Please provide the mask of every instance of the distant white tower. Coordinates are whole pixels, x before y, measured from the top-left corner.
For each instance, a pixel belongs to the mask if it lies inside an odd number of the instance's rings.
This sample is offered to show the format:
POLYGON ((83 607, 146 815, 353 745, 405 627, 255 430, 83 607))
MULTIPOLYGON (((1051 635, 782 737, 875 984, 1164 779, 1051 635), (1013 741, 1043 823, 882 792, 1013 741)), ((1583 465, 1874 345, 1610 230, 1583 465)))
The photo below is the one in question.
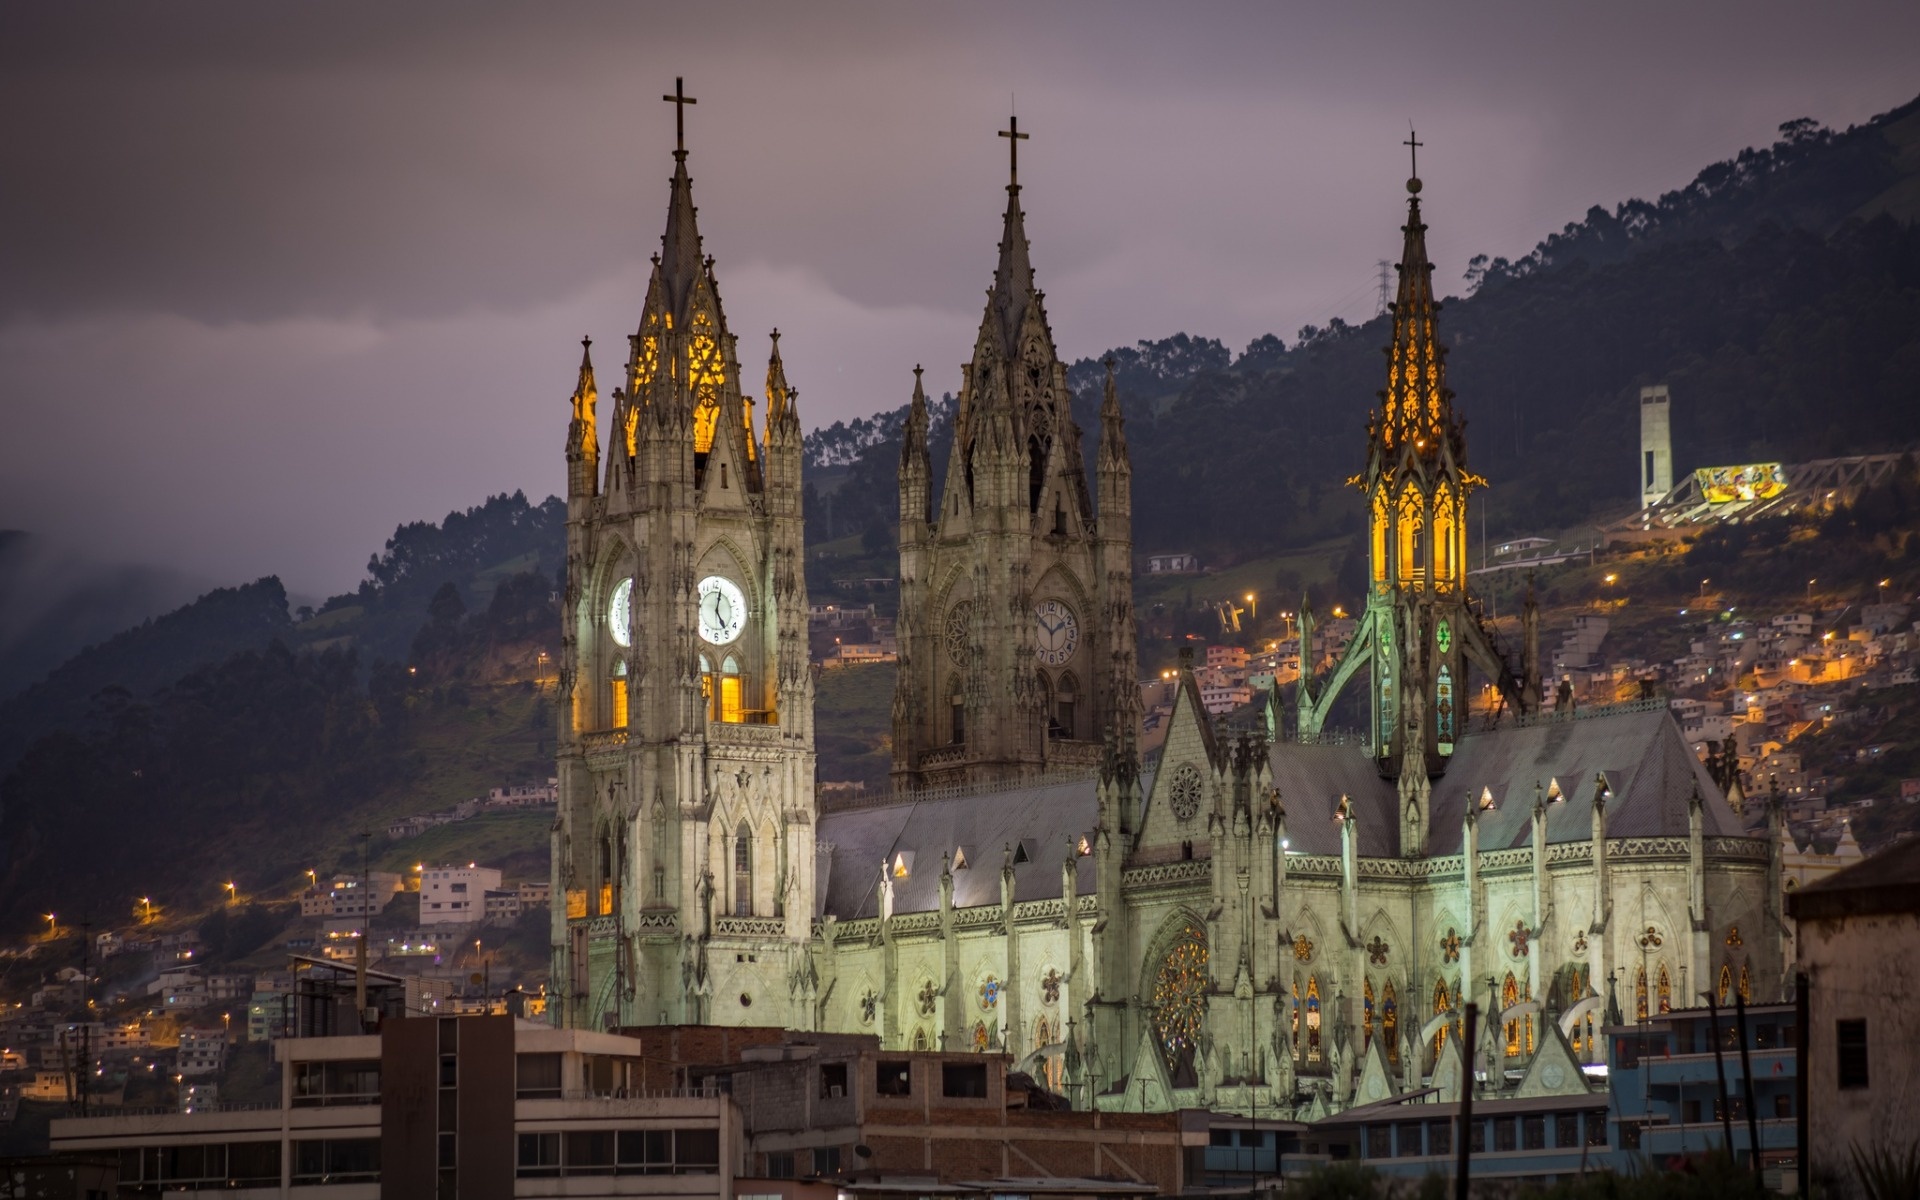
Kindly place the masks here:
POLYGON ((1663 499, 1672 489, 1673 483, 1669 390, 1662 384, 1642 388, 1640 392, 1641 458, 1640 475, 1641 507, 1649 507, 1663 499))

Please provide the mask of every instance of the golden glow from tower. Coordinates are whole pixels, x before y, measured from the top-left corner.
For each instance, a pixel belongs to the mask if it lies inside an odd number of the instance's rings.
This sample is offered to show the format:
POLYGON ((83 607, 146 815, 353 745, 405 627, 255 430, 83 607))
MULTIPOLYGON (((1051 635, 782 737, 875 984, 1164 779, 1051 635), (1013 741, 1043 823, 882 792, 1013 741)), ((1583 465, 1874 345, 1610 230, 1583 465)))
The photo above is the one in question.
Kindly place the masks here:
POLYGON ((687 377, 694 404, 695 436, 695 454, 710 453, 719 415, 719 389, 725 382, 724 365, 721 361, 719 344, 713 335, 711 315, 704 311, 695 313, 690 323, 687 377))

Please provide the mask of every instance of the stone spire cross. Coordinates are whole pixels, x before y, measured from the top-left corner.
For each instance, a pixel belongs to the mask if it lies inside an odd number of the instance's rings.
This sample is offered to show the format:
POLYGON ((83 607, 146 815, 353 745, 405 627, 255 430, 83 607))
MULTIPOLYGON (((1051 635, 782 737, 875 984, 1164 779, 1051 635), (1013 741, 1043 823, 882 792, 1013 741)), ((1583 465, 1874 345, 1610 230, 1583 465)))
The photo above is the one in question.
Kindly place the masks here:
POLYGON ((1017 169, 1018 141, 1029 140, 1030 135, 1018 131, 1017 116, 1010 116, 1009 128, 998 132, 998 136, 1010 139, 1010 188, 1018 189, 1017 169))
POLYGON ((676 89, 673 95, 663 95, 662 100, 676 104, 676 157, 682 157, 686 154, 684 139, 684 118, 685 106, 697 103, 697 99, 684 96, 683 77, 676 77, 676 89))

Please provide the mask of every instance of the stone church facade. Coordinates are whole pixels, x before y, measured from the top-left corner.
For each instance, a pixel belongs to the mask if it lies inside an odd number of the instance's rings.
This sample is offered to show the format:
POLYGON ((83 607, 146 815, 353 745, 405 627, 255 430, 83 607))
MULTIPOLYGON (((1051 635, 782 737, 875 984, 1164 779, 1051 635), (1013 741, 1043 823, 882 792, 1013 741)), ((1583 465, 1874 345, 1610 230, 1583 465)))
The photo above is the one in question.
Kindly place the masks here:
POLYGON ((558 1023, 589 1028, 697 1022, 875 1034, 885 1047, 1002 1049, 1085 1107, 1317 1115, 1427 1085, 1456 1098, 1467 1066, 1459 1015, 1468 1000, 1494 1015, 1472 1053, 1512 1095, 1582 1092, 1581 1064, 1602 1061, 1601 1024, 1718 994, 1777 997, 1783 975, 1779 832, 1751 839, 1661 703, 1560 714, 1542 710, 1530 615, 1514 667, 1466 593, 1464 534, 1472 477, 1446 377, 1416 184, 1411 183, 1387 387, 1370 424, 1364 474, 1375 549, 1365 630, 1320 689, 1304 688, 1291 726, 1271 701, 1266 733, 1227 733, 1206 714, 1187 663, 1165 746, 1151 762, 1137 757, 1128 452, 1112 382, 1105 393, 1091 483, 1032 266, 1014 177, 989 304, 962 380, 953 454, 935 494, 918 378, 900 462, 902 589, 893 794, 822 812, 813 794, 812 683, 805 658, 798 414, 775 345, 761 432, 697 235, 683 148, 677 153, 667 228, 605 447, 598 445, 592 367, 583 362, 569 438, 569 561, 551 989, 558 1023), (1368 744, 1343 744, 1318 732, 1335 694, 1363 679, 1371 689, 1368 744), (1494 717, 1467 714, 1470 669, 1505 698, 1494 717))

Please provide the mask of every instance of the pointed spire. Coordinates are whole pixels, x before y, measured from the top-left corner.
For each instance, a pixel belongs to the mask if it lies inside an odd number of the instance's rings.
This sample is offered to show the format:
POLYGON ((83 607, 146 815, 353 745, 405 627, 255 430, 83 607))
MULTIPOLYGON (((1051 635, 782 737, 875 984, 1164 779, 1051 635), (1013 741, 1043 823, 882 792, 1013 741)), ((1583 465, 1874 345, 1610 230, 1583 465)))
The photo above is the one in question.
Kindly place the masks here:
POLYGON ((576 388, 573 397, 575 418, 591 417, 593 401, 598 397, 590 354, 591 342, 590 336, 583 336, 582 340, 583 352, 576 388), (586 406, 583 412, 583 402, 586 406))
MULTIPOLYGON (((1392 451, 1409 442, 1422 457, 1437 454, 1443 445, 1451 446, 1456 462, 1461 458, 1460 426, 1452 407, 1453 394, 1445 385, 1444 349, 1439 340, 1435 319, 1440 307, 1434 300, 1431 265, 1425 243, 1426 229, 1420 210, 1421 181, 1416 175, 1407 180, 1408 207, 1396 300, 1392 306, 1393 341, 1388 350, 1389 376, 1380 411, 1374 415, 1372 434, 1378 449, 1392 451)), ((1407 143, 1417 151, 1417 137, 1407 143)))
POLYGON ((929 421, 927 402, 923 384, 923 367, 917 363, 914 369, 915 383, 905 428, 903 432, 902 457, 903 464, 912 459, 924 459, 928 449, 927 442, 929 421))
POLYGON ((1017 352, 1019 330, 1025 318, 1029 302, 1036 299, 1029 245, 1024 229, 1024 218, 1019 199, 1021 189, 1017 179, 1017 149, 1020 141, 1028 139, 1029 135, 1018 131, 1017 118, 1010 118, 1010 127, 998 134, 1010 139, 1011 153, 1008 200, 993 287, 989 291, 988 318, 997 320, 1001 349, 1009 358, 1017 352))
POLYGON ((791 391, 787 384, 779 347, 780 332, 775 327, 771 333, 771 350, 766 379, 767 413, 767 422, 769 430, 776 422, 785 418, 791 411, 791 391))
POLYGON ((667 289, 669 310, 678 317, 685 313, 687 299, 704 270, 701 239, 697 227, 697 209, 691 199, 691 180, 686 168, 684 150, 675 151, 676 165, 672 179, 668 220, 662 239, 662 251, 658 261, 660 276, 667 289))

